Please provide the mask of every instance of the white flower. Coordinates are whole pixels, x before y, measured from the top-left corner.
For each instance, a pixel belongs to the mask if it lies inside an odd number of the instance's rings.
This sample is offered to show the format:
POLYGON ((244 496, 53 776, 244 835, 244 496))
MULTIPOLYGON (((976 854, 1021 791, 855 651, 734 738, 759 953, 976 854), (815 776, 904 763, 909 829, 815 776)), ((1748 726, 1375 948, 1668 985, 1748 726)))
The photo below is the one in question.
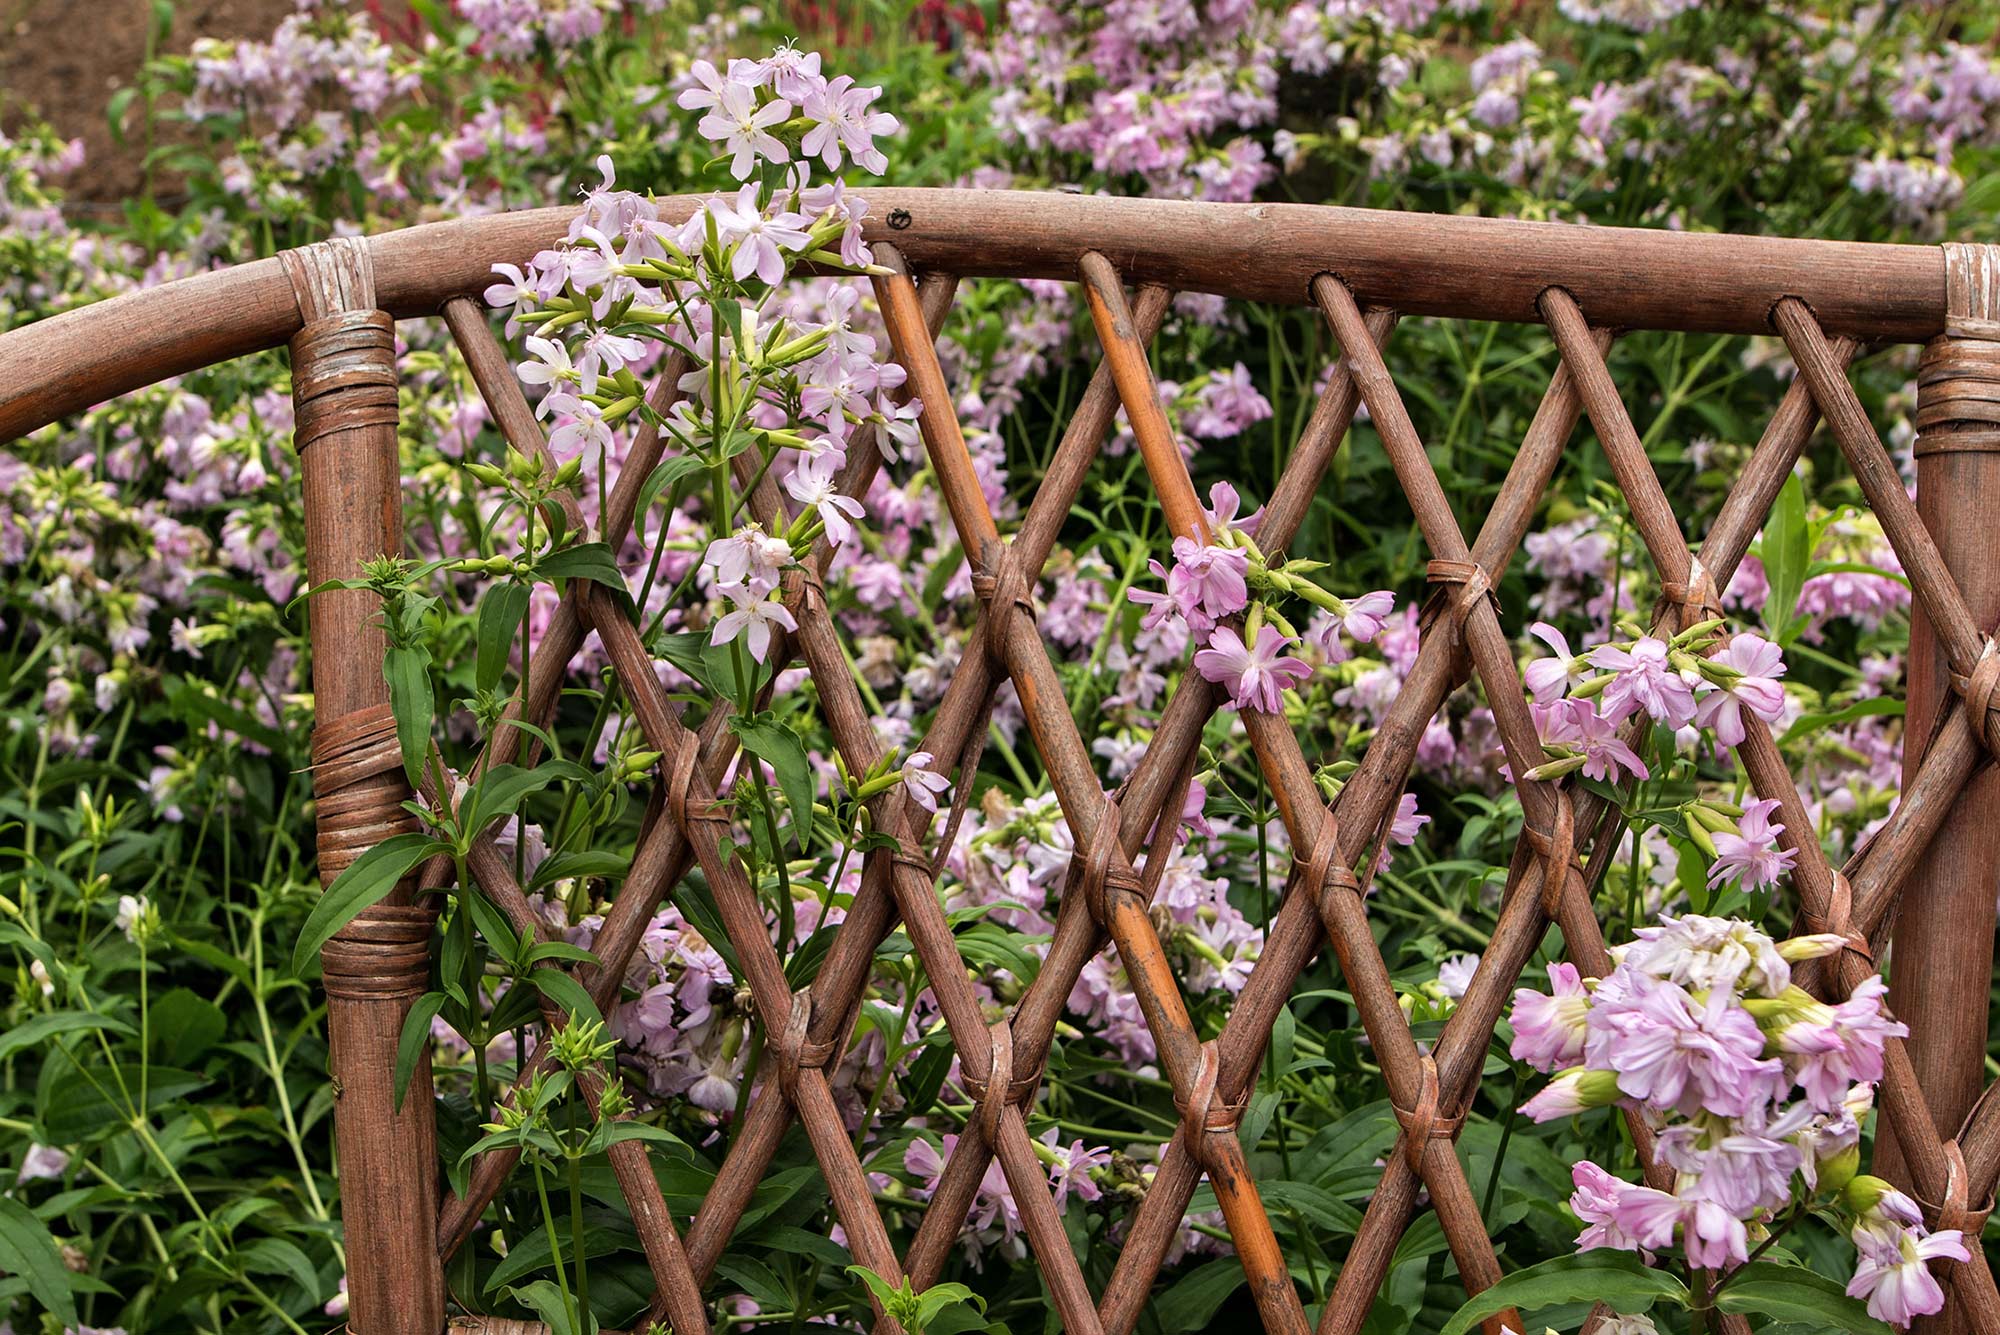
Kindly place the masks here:
POLYGON ((855 532, 848 518, 861 518, 866 511, 858 500, 840 493, 837 486, 837 470, 844 465, 844 457, 830 451, 819 455, 803 458, 786 484, 787 491, 803 505, 817 509, 830 542, 836 547, 852 539, 855 532))
POLYGON ((933 754, 927 751, 917 751, 910 756, 901 770, 901 781, 909 798, 927 811, 935 813, 939 799, 950 791, 951 783, 945 775, 934 772, 928 767, 934 763, 933 754))
POLYGON ((128 939, 136 942, 149 931, 152 907, 146 896, 125 895, 120 897, 115 921, 115 925, 124 932, 128 939))
POLYGON ((753 658, 760 663, 765 661, 768 654, 774 624, 788 631, 797 630, 796 621, 782 603, 774 600, 761 600, 740 606, 718 619, 713 628, 710 643, 717 646, 727 644, 742 636, 753 658))
POLYGON ((786 145, 768 132, 770 127, 782 124, 791 118, 794 109, 790 102, 777 98, 759 108, 753 90, 740 83, 728 82, 720 88, 717 103, 696 127, 704 137, 723 145, 724 151, 732 156, 732 174, 740 181, 752 175, 759 156, 777 163, 789 162, 790 154, 786 145))
POLYGON ((52 1180, 60 1178, 67 1168, 70 1160, 68 1154, 59 1148, 32 1143, 22 1161, 17 1178, 17 1183, 38 1180, 52 1180))
MULTIPOLYGON (((560 384, 579 384, 584 394, 596 393, 596 378, 594 365, 588 373, 572 364, 567 347, 559 341, 531 335, 525 341, 528 348, 535 356, 535 360, 524 363, 518 368, 519 378, 528 384, 554 387, 560 384)), ((545 398, 541 407, 543 414, 547 411, 551 396, 545 398)))

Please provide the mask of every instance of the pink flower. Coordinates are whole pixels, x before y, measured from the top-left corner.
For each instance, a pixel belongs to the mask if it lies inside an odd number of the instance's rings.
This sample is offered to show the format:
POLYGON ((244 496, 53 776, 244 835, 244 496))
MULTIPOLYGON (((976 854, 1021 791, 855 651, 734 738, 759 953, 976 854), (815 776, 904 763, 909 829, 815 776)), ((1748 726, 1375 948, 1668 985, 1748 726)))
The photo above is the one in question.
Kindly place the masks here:
POLYGON ((1584 756, 1582 771, 1589 778, 1615 782, 1617 770, 1622 768, 1638 779, 1650 778, 1649 770, 1636 754, 1618 737, 1616 723, 1597 712, 1590 700, 1558 699, 1550 705, 1532 705, 1531 710, 1543 742, 1584 756))
POLYGON ((1554 653, 1555 657, 1533 660, 1524 671, 1524 683, 1536 703, 1545 704, 1566 694, 1569 688, 1582 680, 1581 668, 1585 662, 1573 654, 1565 637, 1549 623, 1537 621, 1528 627, 1529 634, 1545 643, 1554 653))
POLYGON ((1547 1073, 1582 1061, 1590 1006, 1590 996, 1583 986, 1578 969, 1571 963, 1559 962, 1548 966, 1551 994, 1543 994, 1527 988, 1516 989, 1511 1020, 1515 1035, 1510 1048, 1511 1056, 1547 1073))
POLYGON ((1908 1227, 1888 1245, 1883 1236, 1856 1229, 1855 1240, 1860 1250, 1860 1262, 1846 1289, 1848 1296, 1867 1299, 1867 1310, 1872 1317, 1905 1326, 1915 1317, 1940 1312, 1944 1303, 1944 1292, 1926 1263, 1937 1258, 1966 1262, 1971 1258, 1957 1229, 1927 1233, 1920 1224, 1908 1227))
POLYGON ((1856 987, 1848 1000, 1835 1007, 1811 1004, 1805 1017, 1776 1033, 1776 1043, 1794 1069, 1794 1077, 1815 1109, 1830 1113, 1840 1111, 1854 1083, 1874 1083, 1882 1079, 1884 1048, 1889 1037, 1907 1037, 1909 1027, 1889 1017, 1881 1003, 1888 989, 1879 976, 1870 976, 1856 987))
POLYGON ((1588 1225, 1577 1239, 1578 1250, 1609 1248, 1650 1253, 1670 1247, 1676 1227, 1683 1228, 1684 1249, 1692 1265, 1715 1267, 1738 1264, 1747 1259, 1747 1234, 1742 1222, 1711 1202, 1689 1201, 1660 1190, 1618 1180, 1588 1160, 1572 1168, 1573 1181, 1577 1189, 1570 1199, 1571 1209, 1588 1225))
POLYGON ((1431 822, 1431 817, 1418 811, 1417 799, 1414 794, 1405 792, 1401 796, 1386 839, 1380 848, 1375 868, 1377 874, 1386 869, 1390 860, 1391 846, 1407 847, 1413 845, 1423 826, 1431 822))
POLYGON ((713 540, 704 553, 702 564, 713 568, 715 586, 721 593, 743 588, 752 597, 761 597, 776 587, 781 572, 792 559, 792 551, 789 543, 765 533, 759 525, 749 524, 731 536, 713 540))
POLYGON ((1347 635, 1358 643, 1370 643, 1381 631, 1387 619, 1394 613, 1395 595, 1389 590, 1377 590, 1345 603, 1346 610, 1341 619, 1341 624, 1347 635))
POLYGON ((678 95, 677 104, 686 110, 711 109, 719 105, 727 88, 733 84, 752 90, 762 80, 756 64, 748 60, 734 59, 729 62, 727 77, 718 72, 712 62, 699 58, 691 64, 689 72, 696 84, 685 89, 678 95))
POLYGON ((1231 528, 1255 539, 1265 513, 1262 507, 1238 520, 1237 515, 1242 500, 1233 485, 1226 481, 1219 481, 1210 486, 1209 505, 1205 510, 1211 531, 1216 534, 1231 528))
POLYGON ((1800 1103, 1773 1118, 1760 1109, 1733 1122, 1714 1119, 1671 1124, 1659 1133, 1660 1157, 1683 1175, 1676 1192, 1684 1199, 1711 1202, 1742 1219, 1762 1210, 1779 1208, 1790 1199, 1792 1175, 1806 1163, 1806 1151, 1792 1139, 1813 1120, 1812 1109, 1800 1103))
POLYGON ((1620 1092, 1660 1110, 1675 1109, 1689 1116, 1702 1109, 1724 1116, 1741 1116, 1772 1101, 1786 1083, 1782 1062, 1761 1057, 1766 1040, 1753 1017, 1728 992, 1712 992, 1702 1004, 1680 986, 1622 967, 1600 984, 1593 999, 1585 1045, 1585 1061, 1592 1069, 1616 1072, 1620 1092))
POLYGON ((1481 955, 1475 952, 1455 955, 1444 961, 1439 967, 1438 982, 1440 990, 1448 997, 1454 1000, 1462 999, 1471 984, 1481 961, 1481 955))
POLYGON ((1708 1201, 1683 1201, 1683 1247, 1690 1266, 1723 1269, 1744 1263, 1748 1258, 1747 1230, 1743 1221, 1718 1204, 1708 1201))
POLYGON ((1603 693, 1603 712, 1612 723, 1621 722, 1635 712, 1643 711, 1668 728, 1679 728, 1692 720, 1696 709, 1691 687, 1670 664, 1668 647, 1665 642, 1651 636, 1638 639, 1629 651, 1613 645, 1600 646, 1588 656, 1590 664, 1615 676, 1603 693))
POLYGON ((533 303, 537 295, 531 282, 515 264, 497 263, 492 266, 492 271, 506 280, 487 286, 482 295, 486 304, 491 307, 514 307, 525 302, 533 303))
POLYGON ((1110 1163, 1111 1156, 1106 1146, 1087 1147, 1081 1139, 1073 1141, 1066 1150, 1057 1147, 1059 1128, 1052 1127, 1039 1139, 1053 1151, 1054 1161, 1049 1165, 1050 1181, 1057 1209, 1062 1209, 1072 1189, 1081 1201, 1095 1201, 1101 1197, 1102 1190, 1090 1175, 1092 1169, 1110 1163))
POLYGON ((1796 862, 1797 850, 1777 848, 1777 836, 1786 829, 1782 823, 1773 824, 1768 817, 1780 805, 1774 798, 1747 803, 1743 816, 1737 821, 1737 833, 1719 832, 1712 836, 1718 855, 1709 870, 1708 882, 1711 889, 1728 879, 1736 879, 1748 890, 1775 883, 1780 875, 1790 871, 1796 862))
MULTIPOLYGON (((559 341, 531 335, 524 342, 535 358, 517 367, 517 376, 527 384, 549 386, 552 391, 558 386, 566 384, 580 385, 584 394, 594 394, 596 389, 596 377, 594 373, 587 376, 572 363, 566 346, 559 341)), ((541 406, 543 415, 550 404, 546 396, 541 406)))
POLYGON ((841 166, 843 148, 864 170, 878 174, 887 170, 887 158, 875 145, 875 136, 894 134, 900 125, 895 116, 868 108, 882 94, 881 86, 855 87, 852 77, 842 74, 819 87, 808 90, 803 100, 802 115, 817 123, 805 134, 801 147, 805 157, 819 157, 827 169, 836 170, 841 166))
POLYGON ((1733 747, 1741 744, 1747 734, 1742 714, 1746 711, 1768 725, 1775 725, 1783 716, 1786 698, 1776 679, 1787 671, 1779 647, 1757 635, 1745 633, 1733 636, 1727 648, 1713 655, 1711 661, 1740 672, 1743 676, 1715 689, 1698 703, 1695 720, 1699 726, 1712 729, 1723 745, 1733 747))
POLYGON ((785 250, 801 251, 807 247, 809 219, 789 211, 766 216, 760 203, 758 186, 753 183, 742 186, 731 205, 719 196, 708 204, 715 219, 718 238, 724 246, 735 244, 730 264, 732 278, 741 283, 753 275, 761 282, 773 286, 783 281, 786 273, 785 250))
POLYGON ((1186 536, 1174 540, 1175 565, 1167 577, 1167 589, 1184 617, 1197 634, 1205 633, 1223 618, 1243 609, 1248 603, 1247 572, 1249 555, 1244 550, 1201 545, 1186 536))
POLYGON ((59 1180, 67 1169, 70 1161, 69 1155, 60 1148, 31 1143, 21 1162, 17 1178, 17 1183, 39 1180, 59 1180))
POLYGON ((1587 1226, 1575 1241, 1579 1252, 1604 1248, 1633 1251, 1662 1249, 1671 1244, 1674 1226, 1679 1220, 1680 1202, 1668 1193, 1622 1181, 1587 1159, 1573 1166, 1572 1178, 1575 1189, 1569 1201, 1572 1210, 1587 1226))
POLYGON ((1254 649, 1246 646, 1236 632, 1224 625, 1214 628, 1207 648, 1195 654, 1192 665, 1207 681, 1225 685, 1236 708, 1281 713, 1283 690, 1310 677, 1313 669, 1302 661, 1282 656, 1292 642, 1272 625, 1261 626, 1254 649))

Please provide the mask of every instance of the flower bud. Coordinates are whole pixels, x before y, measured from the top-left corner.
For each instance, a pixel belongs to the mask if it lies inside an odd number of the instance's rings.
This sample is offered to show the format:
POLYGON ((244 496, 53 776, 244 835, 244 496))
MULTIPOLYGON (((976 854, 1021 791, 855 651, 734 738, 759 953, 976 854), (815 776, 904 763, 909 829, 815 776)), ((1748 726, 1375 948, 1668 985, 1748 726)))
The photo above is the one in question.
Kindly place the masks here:
POLYGON ((1521 1111, 1537 1122, 1543 1122, 1615 1104, 1623 1097, 1618 1087, 1616 1073, 1577 1067, 1561 1073, 1547 1087, 1524 1104, 1521 1111))
POLYGON ((1555 758, 1529 770, 1525 777, 1532 781, 1542 782, 1557 779, 1582 768, 1587 762, 1587 757, 1580 753, 1555 758))
POLYGON ((1777 942, 1777 951, 1789 963, 1797 963, 1807 960, 1827 957, 1838 953, 1846 944, 1845 938, 1835 933, 1819 933, 1788 938, 1777 942))
POLYGON ((1818 1162, 1819 1190, 1833 1196, 1840 1196, 1850 1185, 1857 1175, 1860 1159, 1860 1145, 1856 1142, 1818 1162))

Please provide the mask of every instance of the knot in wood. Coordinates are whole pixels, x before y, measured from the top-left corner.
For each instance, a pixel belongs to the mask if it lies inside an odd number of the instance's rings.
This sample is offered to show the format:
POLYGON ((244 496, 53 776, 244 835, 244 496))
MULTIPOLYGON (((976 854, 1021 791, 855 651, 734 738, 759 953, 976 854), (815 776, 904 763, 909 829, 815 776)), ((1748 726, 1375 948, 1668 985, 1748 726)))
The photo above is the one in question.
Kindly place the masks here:
POLYGON ((1970 1175, 1958 1139, 1944 1140, 1941 1148, 1947 1167, 1945 1197, 1940 1203, 1918 1198, 1918 1203, 1933 1223, 1933 1231, 1959 1230, 1971 1247, 1976 1245, 1995 1203, 1991 1193, 1976 1209, 1967 1203, 1970 1175))
POLYGON ((2000 246, 1952 243, 1943 246, 1946 274, 1946 332, 1928 342, 1919 361, 1914 453, 1920 457, 1934 454, 2000 451, 2000 246))
POLYGON ((1853 887, 1843 871, 1833 870, 1827 912, 1815 915, 1809 908, 1803 914, 1804 923, 1812 934, 1830 934, 1842 938, 1848 951, 1857 955, 1872 967, 1874 960, 1871 942, 1853 923, 1853 887))
POLYGON ((1566 789, 1554 789, 1554 815, 1548 829, 1541 829, 1531 825, 1524 826, 1524 837, 1540 856, 1543 864, 1541 899, 1546 916, 1553 921, 1557 916, 1562 897, 1567 888, 1568 878, 1576 863, 1575 816, 1572 798, 1566 789))
POLYGON ((970 1074, 961 1066, 960 1080, 975 1108, 975 1121, 986 1146, 998 1150, 1001 1115, 1009 1105, 1025 1107, 1039 1086, 1039 1073, 1017 1076, 1014 1069, 1014 1050, 1010 1024, 1005 1016, 989 1025, 989 1049, 986 1073, 983 1077, 970 1074))
POLYGON ((1185 1098, 1176 1093, 1176 1104, 1181 1116, 1181 1127, 1184 1140, 1197 1159, 1206 1164, 1210 1155, 1205 1144, 1209 1136, 1234 1135, 1239 1125, 1246 1099, 1231 1103, 1218 1099, 1217 1092, 1220 1062, 1217 1040, 1211 1039, 1200 1044, 1195 1074, 1185 1098))
POLYGON ((1497 593, 1488 573, 1480 562, 1468 560, 1432 560, 1427 563, 1426 578, 1428 583, 1442 586, 1457 585, 1457 592, 1449 599, 1450 623, 1454 634, 1462 635, 1465 624, 1473 609, 1483 600, 1493 600, 1497 607, 1497 593))
POLYGON ((1980 656, 1968 674, 1951 673, 1951 684, 1964 702, 1967 719, 1981 744, 1997 755, 1991 735, 1991 711, 1994 706, 1996 689, 2000 689, 2000 646, 1990 635, 1984 642, 1980 656))
POLYGON ((423 994, 429 982, 429 946, 436 914, 429 906, 376 904, 360 913, 320 949, 325 990, 330 997, 361 1000, 398 1000, 423 994))
POLYGON ((1032 626, 1035 616, 1032 594, 1026 574, 1011 550, 1002 546, 986 570, 976 571, 971 578, 972 589, 984 608, 989 625, 988 648, 996 662, 1003 661, 1005 644, 1012 631, 1012 618, 1024 611, 1032 626))
POLYGON ((1681 581, 1663 580, 1663 597, 1666 602, 1680 608, 1682 628, 1723 615, 1720 594, 1711 575, 1698 556, 1690 555, 1687 578, 1681 581))
POLYGON ((1415 1105, 1407 1108, 1391 1100, 1391 1106, 1403 1132, 1403 1146, 1407 1162, 1413 1172, 1421 1173, 1422 1161, 1430 1140, 1454 1141, 1464 1120, 1463 1111, 1448 1115, 1442 1111, 1442 1093, 1439 1073, 1433 1055, 1426 1053, 1420 1057, 1420 1083, 1415 1105))
POLYGON ((793 992, 783 1028, 771 1034, 771 1045, 779 1081, 788 1094, 795 1089, 800 1074, 805 1071, 824 1071, 833 1054, 834 1043, 823 1041, 815 1043, 807 1039, 813 1010, 811 988, 807 987, 793 992))
POLYGON ((698 735, 684 730, 674 752, 666 786, 666 799, 669 815, 684 834, 691 834, 691 821, 717 821, 725 819, 711 794, 696 794, 696 785, 701 782, 701 748, 698 735))
POLYGON ((1111 915, 1110 892, 1117 891, 1139 897, 1142 893, 1142 883, 1124 855, 1120 839, 1120 811, 1116 797, 1106 796, 1096 830, 1086 852, 1080 889, 1092 918, 1108 931, 1111 915))
POLYGON ((398 422, 397 378, 394 325, 388 313, 371 310, 348 310, 310 321, 290 341, 295 422, 295 447, 301 454, 322 438, 336 432, 369 427, 395 427, 398 422))
POLYGON ((302 328, 291 339, 296 448, 300 451, 332 432, 362 427, 396 426, 397 410, 394 321, 378 309, 371 251, 363 238, 345 237, 279 253, 278 258, 292 289, 302 328))
POLYGON ((1340 857, 1340 826, 1333 808, 1324 808, 1319 827, 1303 867, 1302 887, 1314 895, 1323 920, 1331 922, 1334 914, 1333 897, 1339 895, 1361 895, 1360 881, 1340 857))
POLYGON ((402 777, 403 759, 391 706, 384 702, 314 726, 311 745, 319 874, 324 884, 330 883, 365 852, 389 837, 417 829, 416 820, 401 806, 409 791, 402 777))

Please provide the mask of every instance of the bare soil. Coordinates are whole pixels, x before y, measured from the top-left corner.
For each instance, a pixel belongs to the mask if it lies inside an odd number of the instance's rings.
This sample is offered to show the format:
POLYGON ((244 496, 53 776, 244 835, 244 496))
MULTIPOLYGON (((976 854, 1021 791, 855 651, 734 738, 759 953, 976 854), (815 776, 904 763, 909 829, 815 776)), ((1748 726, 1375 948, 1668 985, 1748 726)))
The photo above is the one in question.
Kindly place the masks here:
MULTIPOLYGON (((115 91, 133 82, 145 60, 151 0, 0 0, 0 128, 11 129, 33 114, 48 120, 64 138, 82 136, 87 150, 84 167, 66 183, 70 199, 83 203, 113 204, 135 194, 141 185, 144 151, 138 106, 131 107, 128 142, 117 144, 105 113, 115 91)), ((162 52, 185 52, 196 38, 265 37, 295 8, 291 0, 173 0, 173 19, 162 52)))

